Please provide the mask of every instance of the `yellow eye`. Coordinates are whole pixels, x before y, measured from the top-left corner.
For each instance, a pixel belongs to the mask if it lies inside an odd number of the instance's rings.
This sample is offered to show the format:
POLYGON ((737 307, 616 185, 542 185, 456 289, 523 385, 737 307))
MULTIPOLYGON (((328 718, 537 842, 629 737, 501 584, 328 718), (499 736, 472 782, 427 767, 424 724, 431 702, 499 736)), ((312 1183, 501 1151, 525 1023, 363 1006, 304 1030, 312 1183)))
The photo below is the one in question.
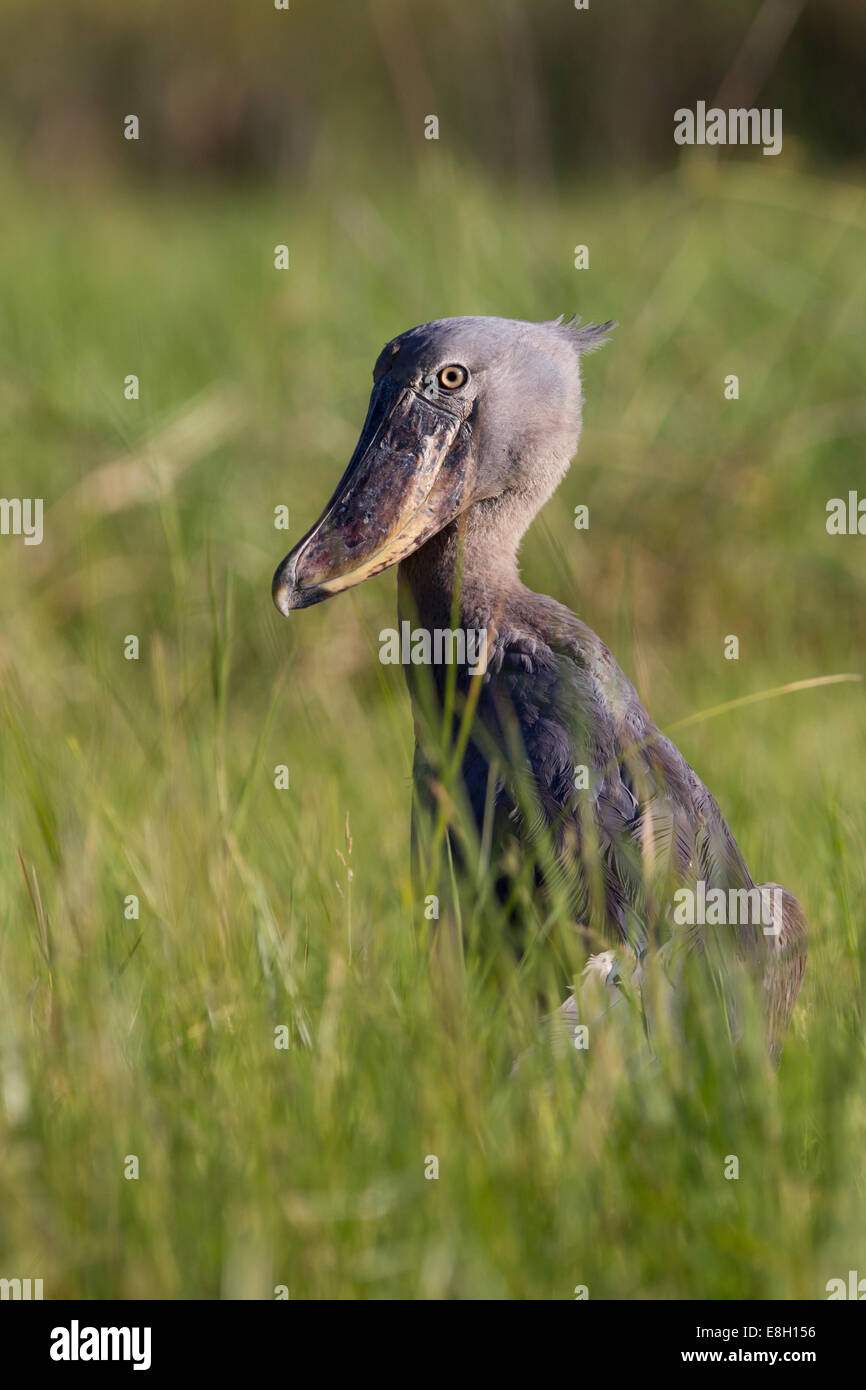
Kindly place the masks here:
POLYGON ((441 369, 438 375, 439 384, 446 390, 454 390, 464 385, 468 379, 468 371, 460 365, 450 365, 441 369))

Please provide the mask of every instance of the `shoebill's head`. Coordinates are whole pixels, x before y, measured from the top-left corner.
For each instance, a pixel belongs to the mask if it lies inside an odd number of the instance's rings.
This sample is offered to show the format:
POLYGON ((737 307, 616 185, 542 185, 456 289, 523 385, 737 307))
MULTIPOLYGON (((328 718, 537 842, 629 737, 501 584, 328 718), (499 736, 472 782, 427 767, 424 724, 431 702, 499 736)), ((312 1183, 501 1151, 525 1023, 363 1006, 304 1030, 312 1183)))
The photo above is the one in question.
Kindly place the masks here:
POLYGON ((350 463, 321 517, 280 564, 273 581, 273 600, 282 613, 309 606, 355 585, 407 557, 469 508, 510 505, 527 523, 561 480, 577 448, 581 419, 581 355, 599 346, 613 324, 579 326, 578 321, 534 323, 487 317, 465 317, 436 321, 413 328, 388 343, 375 364, 368 415, 350 463))

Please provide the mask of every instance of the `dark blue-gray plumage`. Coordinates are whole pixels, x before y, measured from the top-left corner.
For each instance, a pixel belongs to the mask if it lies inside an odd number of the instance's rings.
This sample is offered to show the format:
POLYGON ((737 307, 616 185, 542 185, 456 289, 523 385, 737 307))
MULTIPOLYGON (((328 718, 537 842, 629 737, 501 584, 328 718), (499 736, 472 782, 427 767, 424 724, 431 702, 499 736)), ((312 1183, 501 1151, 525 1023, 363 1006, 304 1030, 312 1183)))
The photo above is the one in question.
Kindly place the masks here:
MULTIPOLYGON (((312 605, 398 562, 401 612, 425 630, 459 628, 487 633, 487 664, 461 769, 463 785, 479 830, 498 838, 528 836, 527 818, 538 817, 551 833, 573 920, 626 945, 639 962, 670 914, 670 888, 703 882, 705 888, 751 892, 756 886, 715 800, 672 742, 660 733, 604 643, 562 604, 527 590, 518 576, 517 551, 527 526, 561 481, 577 448, 582 415, 581 357, 602 344, 610 327, 558 321, 537 324, 493 318, 454 318, 421 325, 392 340, 378 357, 368 415, 355 453, 323 516, 283 561, 274 578, 274 600, 283 613, 312 605), (587 787, 576 786, 575 769, 587 768, 587 787), (525 786, 530 786, 533 810, 527 811, 525 786)), ((806 953, 806 919, 795 897, 777 885, 764 885, 777 891, 778 921, 769 936, 751 921, 734 926, 739 953, 755 966, 763 982, 771 1050, 778 1054, 802 978, 806 953)), ((432 775, 419 742, 414 775, 419 804, 433 804, 432 775)), ((465 667, 457 676, 458 690, 467 695, 471 678, 465 667)), ((445 667, 433 667, 434 686, 444 691, 445 667)))

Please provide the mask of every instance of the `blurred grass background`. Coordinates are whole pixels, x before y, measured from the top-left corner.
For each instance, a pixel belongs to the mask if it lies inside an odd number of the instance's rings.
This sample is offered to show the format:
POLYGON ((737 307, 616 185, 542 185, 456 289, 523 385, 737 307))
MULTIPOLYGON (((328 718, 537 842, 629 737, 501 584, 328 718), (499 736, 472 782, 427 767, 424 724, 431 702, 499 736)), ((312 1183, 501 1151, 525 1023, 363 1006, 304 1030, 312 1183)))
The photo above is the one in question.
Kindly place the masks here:
POLYGON ((677 741, 719 799, 756 877, 781 880, 801 897, 813 927, 809 970, 779 1074, 771 1072, 754 1035, 734 1053, 697 1006, 686 1048, 661 1041, 654 1068, 636 1070, 620 1040, 509 1076, 536 1023, 536 992, 522 976, 494 1000, 471 962, 449 1006, 431 990, 423 909, 411 897, 408 844, 411 720, 401 672, 377 662, 379 630, 394 623, 394 574, 286 623, 269 602, 272 569, 328 498, 356 440, 379 347, 408 325, 453 313, 616 318, 622 327, 587 367, 584 441, 571 474, 526 538, 524 580, 566 602, 607 641, 662 727, 728 700, 809 677, 864 670, 864 538, 826 535, 826 500, 865 486, 864 197, 862 185, 862 14, 854 5, 656 5, 592 7, 378 3, 250 12, 240 5, 128 10, 87 2, 41 26, 10 0, 2 14, 0 374, 1 495, 45 498, 45 543, 0 537, 0 1276, 44 1278, 46 1297, 269 1297, 282 1284, 296 1297, 569 1297, 580 1283, 595 1297, 823 1297, 826 1280, 864 1266, 864 688, 852 683, 784 696, 691 725, 677 741), (756 15, 767 31, 750 59, 757 105, 784 105, 784 154, 674 152, 672 109, 712 95, 733 70, 756 15), (126 113, 141 114, 142 141, 121 140, 126 113), (423 141, 427 112, 440 114, 441 140, 423 141), (290 246, 291 270, 273 270, 275 244, 290 246), (590 531, 573 530, 576 504, 590 505, 590 531), (740 636, 740 661, 722 659, 726 634, 740 636), (291 508, 289 536, 272 525, 278 504, 291 508), (590 246, 590 270, 573 269, 575 244, 590 246), (140 636, 140 661, 123 660, 126 635, 140 636), (126 374, 140 376, 140 400, 123 399, 126 374), (275 765, 290 767, 290 791, 274 790, 275 765), (740 1157, 740 1181, 722 1177, 727 1154, 740 1157), (727 374, 740 376, 740 400, 723 399, 727 374), (140 897, 140 920, 124 919, 126 895, 140 897), (126 1155, 139 1156, 139 1180, 124 1179, 126 1155), (426 1156, 439 1157, 439 1180, 424 1180, 426 1156))

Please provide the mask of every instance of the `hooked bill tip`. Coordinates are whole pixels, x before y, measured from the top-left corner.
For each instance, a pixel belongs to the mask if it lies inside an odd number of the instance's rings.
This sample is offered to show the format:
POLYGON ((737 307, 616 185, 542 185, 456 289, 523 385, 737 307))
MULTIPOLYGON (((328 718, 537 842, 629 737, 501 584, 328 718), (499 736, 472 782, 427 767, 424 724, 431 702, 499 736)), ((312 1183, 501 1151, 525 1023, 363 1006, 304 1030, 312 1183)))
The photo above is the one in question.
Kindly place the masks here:
POLYGON ((283 561, 276 571, 272 583, 272 595, 275 606, 282 615, 287 617, 292 610, 296 606, 295 563, 283 561))
POLYGON ((282 584, 273 588, 272 593, 275 606, 282 615, 288 617, 292 608, 291 595, 291 591, 288 585, 282 584))

